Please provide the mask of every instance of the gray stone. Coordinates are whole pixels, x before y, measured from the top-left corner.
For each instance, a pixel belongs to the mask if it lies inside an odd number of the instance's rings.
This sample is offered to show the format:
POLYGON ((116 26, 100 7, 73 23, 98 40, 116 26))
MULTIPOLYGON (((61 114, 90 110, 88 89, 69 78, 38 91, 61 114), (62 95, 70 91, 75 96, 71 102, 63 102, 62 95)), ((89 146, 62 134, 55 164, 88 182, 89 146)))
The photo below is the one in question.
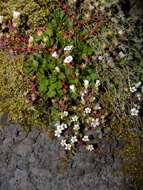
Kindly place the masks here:
POLYGON ((101 156, 99 157, 95 154, 82 151, 73 156, 67 165, 66 169, 61 172, 63 165, 61 161, 63 156, 63 152, 57 141, 48 139, 47 133, 42 132, 37 128, 33 128, 26 136, 26 133, 20 129, 20 127, 14 125, 10 125, 5 127, 1 132, 2 137, 0 142, 0 190, 125 190, 124 176, 121 170, 121 161, 116 154, 114 161, 111 156, 109 146, 105 147, 108 153, 106 156, 101 156))

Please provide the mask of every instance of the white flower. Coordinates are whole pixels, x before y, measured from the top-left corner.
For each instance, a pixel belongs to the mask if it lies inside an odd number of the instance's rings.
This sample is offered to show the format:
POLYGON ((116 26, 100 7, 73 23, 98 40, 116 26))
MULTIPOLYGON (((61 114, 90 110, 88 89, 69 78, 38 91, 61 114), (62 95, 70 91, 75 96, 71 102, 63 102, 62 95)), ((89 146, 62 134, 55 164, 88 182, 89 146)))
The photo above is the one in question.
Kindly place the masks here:
POLYGON ((74 85, 70 85, 69 87, 72 92, 75 92, 75 85, 73 84, 74 85))
POLYGON ((61 130, 67 129, 67 124, 63 124, 65 123, 61 124, 61 126, 63 129, 61 130))
POLYGON ((62 112, 61 113, 61 119, 63 119, 63 118, 68 116, 68 112, 66 111, 62 112))
POLYGON ((95 101, 97 99, 94 97, 93 96, 92 101, 95 101))
POLYGON ((65 150, 71 150, 71 144, 65 144, 65 150))
POLYGON ((100 110, 101 108, 102 107, 98 104, 95 105, 95 110, 100 110))
POLYGON ((82 139, 82 141, 87 142, 89 141, 89 137, 88 136, 84 136, 82 139))
POLYGON ((122 58, 126 57, 125 56, 125 55, 121 50, 119 53, 119 57, 122 58))
POLYGON ((73 128, 76 132, 77 131, 80 129, 79 124, 75 124, 73 128))
POLYGON ((95 118, 97 119, 92 119, 91 126, 94 128, 100 125, 100 123, 99 118, 95 118))
POLYGON ((100 80, 96 80, 96 84, 95 84, 98 88, 100 86, 101 82, 100 80))
POLYGON ((139 110, 135 108, 132 108, 131 111, 131 115, 134 116, 138 116, 139 110))
POLYGON ((85 89, 83 93, 84 93, 85 96, 88 92, 89 91, 85 89))
POLYGON ((64 146, 62 147, 66 146, 66 140, 64 139, 62 139, 60 144, 62 145, 60 146, 64 146))
POLYGON ((63 125, 58 125, 57 128, 58 132, 59 131, 65 130, 64 129, 63 125))
POLYGON ((65 46, 64 51, 71 51, 73 49, 73 45, 68 45, 70 46, 65 46))
POLYGON ((56 65, 55 70, 56 72, 60 72, 60 68, 57 66, 56 65))
POLYGON ((67 124, 63 124, 65 123, 61 124, 57 123, 55 125, 56 127, 55 136, 60 137, 61 134, 63 130, 67 128, 67 124))
POLYGON ((138 100, 141 100, 141 94, 139 93, 135 96, 137 96, 138 100))
POLYGON ((66 118, 68 115, 68 111, 64 111, 63 114, 66 118))
POLYGON ((85 107, 85 113, 87 114, 91 113, 91 108, 87 107, 86 109, 85 107))
POLYGON ((0 15, 0 24, 2 24, 4 16, 0 15))
POLYGON ((20 12, 16 11, 13 11, 13 18, 16 19, 20 16, 20 12))
POLYGON ((87 145, 86 148, 87 150, 91 151, 95 150, 94 149, 93 145, 87 145))
POLYGON ((95 7, 90 4, 89 7, 90 12, 91 11, 94 10, 95 7))
POLYGON ((57 58, 58 58, 58 55, 56 51, 54 51, 51 55, 52 57, 57 58))
POLYGON ((89 80, 84 80, 84 84, 85 88, 88 88, 89 84, 89 80))
POLYGON ((71 120, 74 122, 78 121, 78 115, 77 117, 76 115, 72 117, 71 120))
POLYGON ((60 137, 61 135, 62 130, 61 132, 61 130, 57 130, 56 129, 55 134, 56 137, 60 137))
POLYGON ((33 43, 34 39, 31 35, 29 38, 29 42, 30 44, 33 43))
POLYGON ((124 31, 123 33, 123 30, 119 30, 118 33, 119 35, 123 35, 124 31))
POLYGON ((78 137, 75 136, 71 137, 71 144, 75 144, 73 143, 77 142, 77 138, 78 137))
POLYGON ((103 60, 103 56, 99 55, 101 56, 98 56, 98 60, 102 61, 103 60))
POLYGON ((135 91, 136 93, 137 89, 134 85, 133 87, 130 87, 130 92, 134 93, 135 91))
POLYGON ((65 125, 67 124, 60 124, 62 125, 57 125, 57 130, 61 131, 65 129, 65 125))
POLYGON ((68 56, 64 59, 64 63, 68 63, 72 62, 73 58, 72 56, 68 56))

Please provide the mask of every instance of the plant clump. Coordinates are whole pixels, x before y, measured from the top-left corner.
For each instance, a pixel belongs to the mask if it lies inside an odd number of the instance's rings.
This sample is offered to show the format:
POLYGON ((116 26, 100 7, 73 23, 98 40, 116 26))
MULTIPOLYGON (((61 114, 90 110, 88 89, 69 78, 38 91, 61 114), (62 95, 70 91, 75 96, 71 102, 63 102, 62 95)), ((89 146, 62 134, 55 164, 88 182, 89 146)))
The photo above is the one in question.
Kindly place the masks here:
POLYGON ((60 144, 67 153, 74 153, 84 148, 88 151, 95 153, 100 146, 102 141, 109 140, 111 135, 115 135, 117 139, 130 142, 130 148, 125 147, 124 154, 128 149, 132 150, 134 131, 138 131, 142 123, 137 126, 135 122, 141 120, 143 109, 142 103, 143 93, 142 62, 142 28, 133 25, 141 21, 125 17, 117 1, 84 1, 84 3, 80 3, 76 1, 61 2, 57 1, 32 1, 32 9, 30 3, 24 3, 18 2, 13 10, 14 4, 14 0, 2 3, 2 8, 10 4, 11 16, 6 16, 7 10, 4 10, 4 14, 0 16, 0 31, 1 52, 0 89, 0 100, 1 113, 8 112, 10 119, 26 126, 33 126, 38 125, 51 131, 52 135, 58 138, 60 144))

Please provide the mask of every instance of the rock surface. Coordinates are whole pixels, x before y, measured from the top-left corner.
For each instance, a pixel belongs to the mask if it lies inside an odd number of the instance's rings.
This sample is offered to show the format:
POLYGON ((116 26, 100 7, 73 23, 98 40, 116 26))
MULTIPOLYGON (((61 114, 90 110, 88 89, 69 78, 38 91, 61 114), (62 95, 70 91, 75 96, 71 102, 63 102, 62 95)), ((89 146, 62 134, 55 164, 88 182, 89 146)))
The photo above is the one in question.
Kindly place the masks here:
POLYGON ((113 155, 108 154, 108 156, 98 157, 94 153, 81 152, 75 155, 69 162, 66 169, 62 171, 63 165, 61 159, 62 155, 62 151, 58 144, 57 140, 50 140, 46 133, 42 132, 38 129, 34 128, 28 133, 23 132, 17 125, 9 125, 0 130, 0 190, 125 190, 129 189, 125 186, 124 177, 121 170, 121 161, 119 158, 113 159, 113 155))

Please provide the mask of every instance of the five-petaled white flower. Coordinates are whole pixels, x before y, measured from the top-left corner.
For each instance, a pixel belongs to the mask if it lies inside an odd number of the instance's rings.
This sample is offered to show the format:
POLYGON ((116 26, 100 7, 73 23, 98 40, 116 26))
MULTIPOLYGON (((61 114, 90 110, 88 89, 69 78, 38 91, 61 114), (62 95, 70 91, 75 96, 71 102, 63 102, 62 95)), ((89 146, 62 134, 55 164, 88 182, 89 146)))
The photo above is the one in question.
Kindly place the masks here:
POLYGON ((71 137, 71 144, 75 144, 73 143, 77 142, 77 138, 78 137, 75 136, 71 137))
POLYGON ((138 116, 139 110, 136 108, 132 108, 131 111, 131 115, 134 116, 138 116))
POLYGON ((91 113, 91 108, 87 107, 86 109, 85 107, 85 113, 87 114, 91 113))
POLYGON ((94 146, 92 145, 87 145, 86 148, 87 150, 92 151, 94 150, 94 146))
POLYGON ((56 130, 55 132, 55 136, 58 137, 60 137, 62 132, 61 130, 56 130))
POLYGON ((51 55, 52 57, 57 58, 58 58, 58 55, 56 51, 54 51, 51 55))
POLYGON ((64 59, 64 63, 69 63, 73 61, 73 57, 69 55, 70 56, 68 56, 64 59))
POLYGON ((16 19, 20 16, 21 13, 17 11, 13 11, 13 18, 16 19))
POLYGON ((84 136, 82 139, 82 141, 87 142, 89 141, 89 137, 88 136, 84 136))
POLYGON ((71 144, 65 144, 65 150, 71 150, 71 144))
POLYGON ((64 111, 63 114, 66 118, 68 115, 68 111, 64 111))
POLYGON ((0 25, 3 21, 4 16, 0 15, 0 25))
POLYGON ((63 124, 57 126, 57 130, 61 131, 65 129, 64 128, 63 124))
POLYGON ((73 49, 73 45, 68 45, 70 46, 65 46, 64 51, 71 51, 73 49))
POLYGON ((64 139, 62 139, 60 144, 62 145, 60 146, 64 146, 62 147, 66 146, 66 140, 64 139))
POLYGON ((130 92, 133 93, 137 91, 137 89, 134 85, 133 87, 130 87, 130 92))
POLYGON ((93 117, 91 124, 92 127, 94 128, 100 125, 100 123, 99 118, 94 119, 93 117))
POLYGON ((76 115, 72 117, 71 120, 71 121, 75 122, 78 121, 78 116, 76 115))
POLYGON ((73 128, 76 132, 77 131, 80 129, 79 124, 75 124, 73 128))

